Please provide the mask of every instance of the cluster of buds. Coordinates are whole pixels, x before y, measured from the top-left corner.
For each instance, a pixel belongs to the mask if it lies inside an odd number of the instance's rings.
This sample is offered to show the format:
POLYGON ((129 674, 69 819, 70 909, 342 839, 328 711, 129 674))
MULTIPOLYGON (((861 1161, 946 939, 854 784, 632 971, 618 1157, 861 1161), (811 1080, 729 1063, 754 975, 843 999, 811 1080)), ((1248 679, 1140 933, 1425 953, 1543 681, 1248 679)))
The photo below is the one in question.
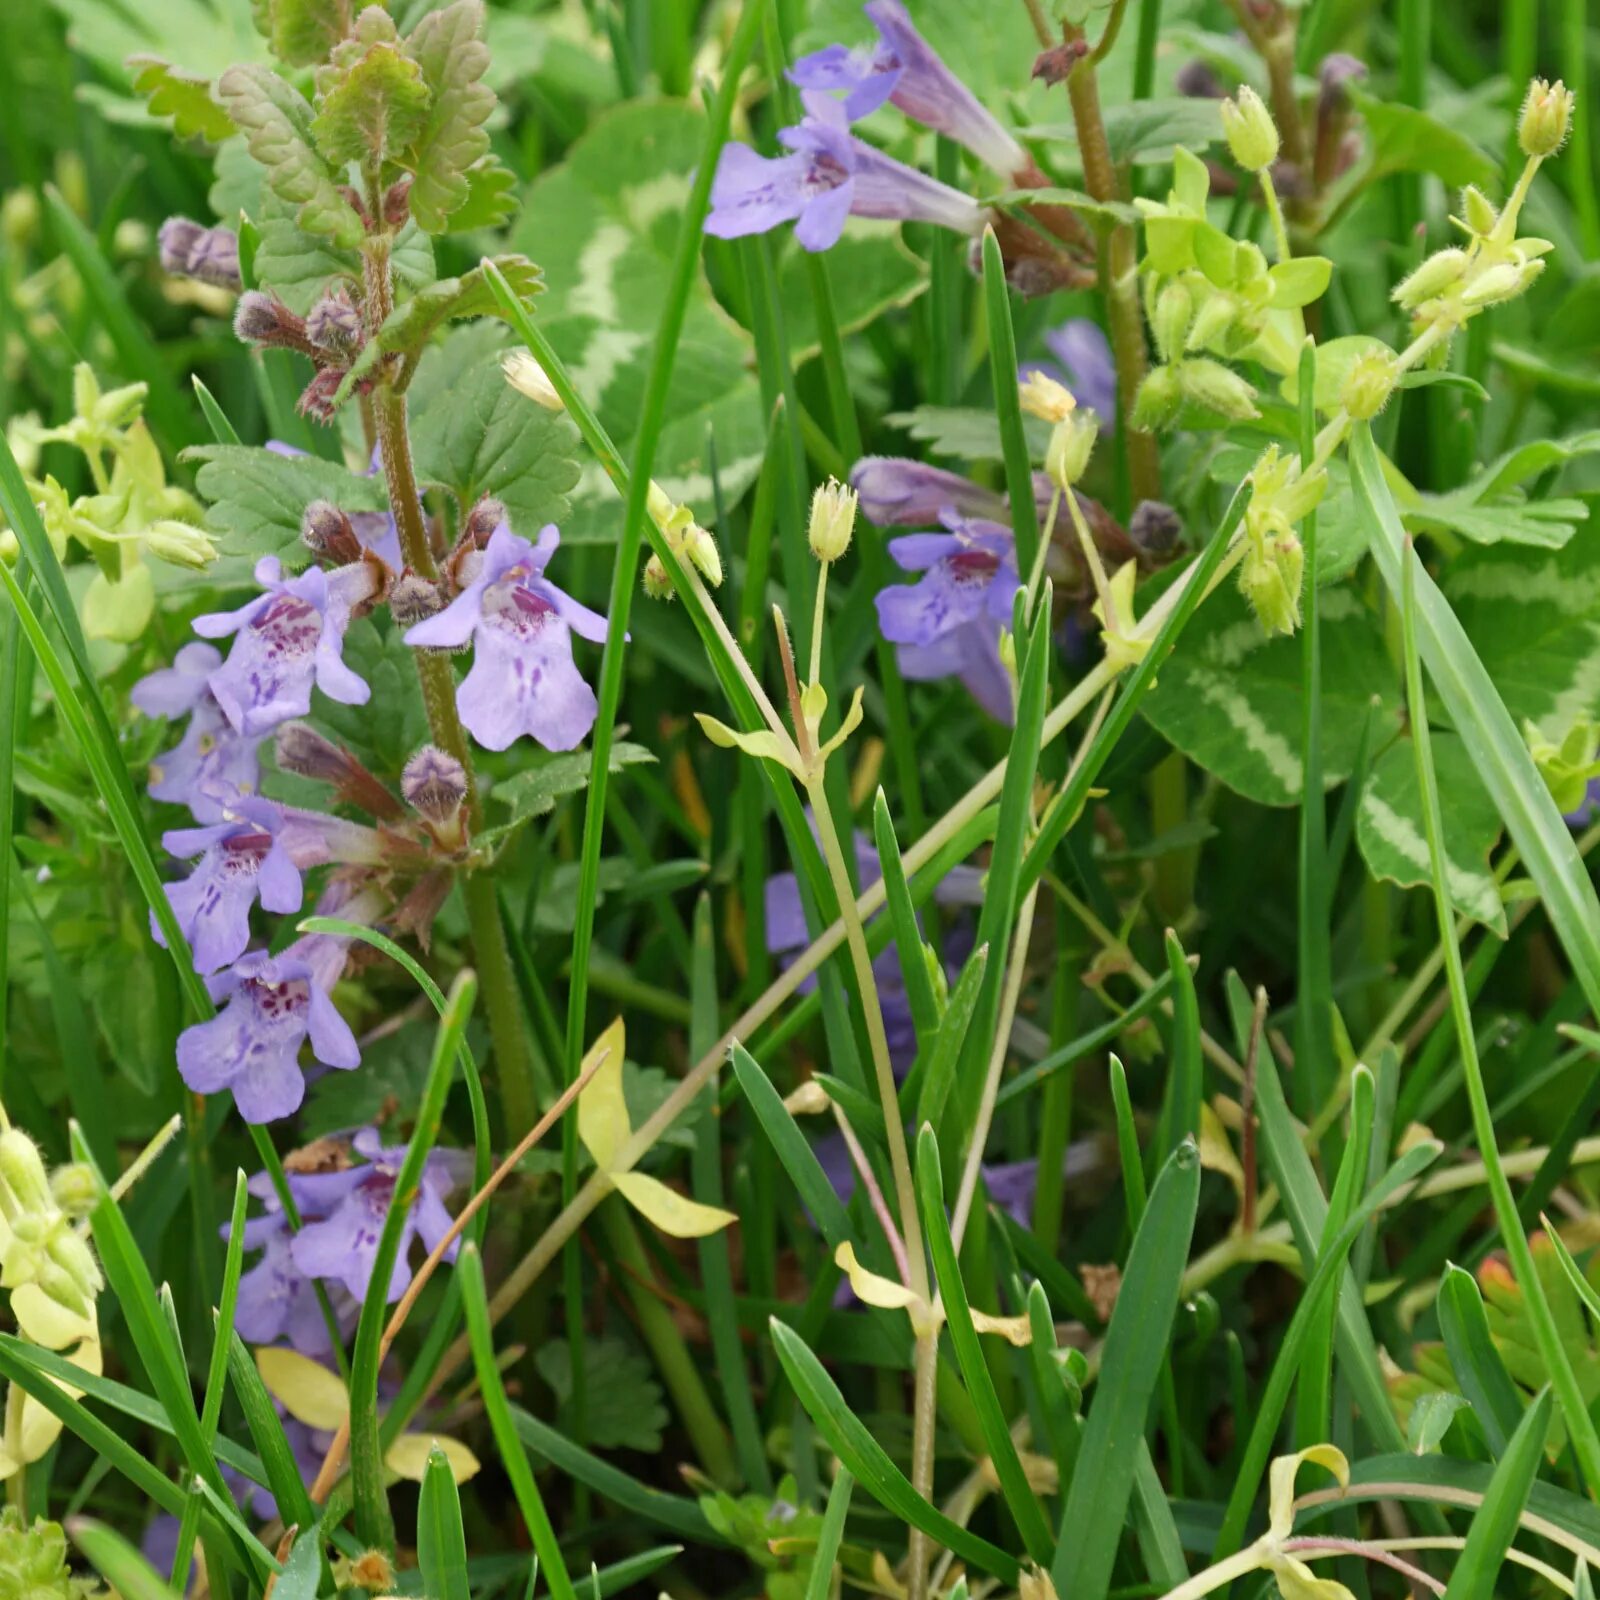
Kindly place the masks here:
POLYGON ((1304 577, 1304 550, 1295 528, 1323 497, 1328 482, 1325 469, 1303 472, 1298 457, 1283 454, 1275 444, 1264 452, 1248 476, 1254 492, 1245 516, 1239 587, 1264 627, 1271 633, 1292 633, 1299 624, 1301 590, 1304 577))
POLYGON ((23 1131, 11 1126, 0 1133, 0 1212, 6 1233, 0 1248, 0 1287, 13 1291, 27 1284, 36 1284, 49 1298, 79 1317, 88 1317, 103 1280, 89 1245, 76 1229, 76 1222, 87 1215, 97 1201, 97 1185, 88 1168, 75 1164, 60 1168, 52 1177, 46 1171, 37 1147, 23 1131))
MULTIPOLYGON (((302 318, 271 293, 253 289, 241 295, 234 310, 234 332, 241 341, 259 349, 287 349, 308 357, 317 369, 298 400, 298 411, 322 423, 331 422, 351 367, 361 352, 365 337, 363 312, 344 283, 332 284, 302 318)), ((375 380, 370 373, 356 380, 356 393, 368 392, 375 380)))
MULTIPOLYGON (((693 566, 714 587, 721 585, 723 570, 715 539, 709 531, 697 523, 689 506, 675 503, 658 484, 652 481, 649 487, 646 506, 648 515, 679 560, 693 566)), ((653 556, 647 565, 645 580, 647 591, 656 597, 670 597, 671 583, 664 564, 653 556)))
POLYGON ((0 1600, 92 1600, 107 1593, 96 1579, 74 1577, 69 1567, 67 1541, 61 1524, 37 1517, 29 1526, 19 1508, 8 1504, 0 1514, 0 1600))
POLYGON ((1549 84, 1537 79, 1531 86, 1519 120, 1519 142, 1527 160, 1521 177, 1504 207, 1498 211, 1479 189, 1470 186, 1462 193, 1462 216, 1451 219, 1467 238, 1465 246, 1452 246, 1434 253, 1394 289, 1393 300, 1411 316, 1414 336, 1432 336, 1432 359, 1443 361, 1450 337, 1478 312, 1522 295, 1539 276, 1553 244, 1545 238, 1516 235, 1521 209, 1538 166, 1561 147, 1570 125, 1574 95, 1560 83, 1549 84))
POLYGON ((1087 469, 1098 436, 1098 421, 1093 413, 1078 407, 1075 397, 1060 382, 1037 370, 1030 373, 1019 388, 1021 409, 1053 425, 1045 457, 1045 471, 1053 486, 1064 493, 1080 481, 1087 469))

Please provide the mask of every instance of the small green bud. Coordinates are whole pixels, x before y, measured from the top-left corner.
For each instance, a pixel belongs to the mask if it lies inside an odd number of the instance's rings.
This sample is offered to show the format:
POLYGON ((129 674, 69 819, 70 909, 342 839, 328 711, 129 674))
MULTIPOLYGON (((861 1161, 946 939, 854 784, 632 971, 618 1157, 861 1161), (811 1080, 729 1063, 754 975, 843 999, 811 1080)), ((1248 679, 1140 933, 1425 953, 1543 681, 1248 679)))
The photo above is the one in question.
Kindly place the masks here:
POLYGON ((1017 673, 1017 654, 1014 633, 1008 629, 1002 629, 998 645, 998 653, 1000 661, 1008 676, 1015 680, 1017 673))
POLYGON ((1469 185, 1462 193, 1463 220, 1471 233, 1486 237, 1494 231, 1499 216, 1494 206, 1477 186, 1469 185))
POLYGON ((143 532, 142 543, 149 554, 165 562, 201 571, 215 560, 218 553, 215 546, 202 529, 174 519, 164 519, 154 523, 143 532))
POLYGON ((1183 356, 1194 310, 1193 297, 1184 283, 1174 280, 1166 285, 1157 297, 1154 308, 1153 329, 1158 350, 1164 363, 1176 363, 1183 356))
POLYGON ((1175 419, 1182 405, 1183 393, 1178 380, 1176 368, 1172 366, 1156 366, 1147 374, 1137 394, 1130 419, 1133 427, 1142 430, 1154 430, 1166 426, 1175 419))
POLYGON ((1575 98, 1559 79, 1553 84, 1541 79, 1531 81, 1519 118, 1518 135, 1520 149, 1529 157, 1542 158, 1555 153, 1565 141, 1570 128, 1575 98))
POLYGON ((643 575, 643 586, 648 597, 658 600, 670 601, 676 598, 675 591, 671 577, 665 565, 657 555, 652 554, 646 563, 643 575))
POLYGON ((808 541, 811 552, 819 561, 830 564, 843 556, 851 543, 857 510, 858 496, 855 490, 831 478, 826 483, 818 486, 812 499, 808 530, 808 541))
POLYGON ((1214 292, 1204 299, 1189 328, 1185 348, 1188 352, 1225 348, 1231 331, 1240 315, 1241 308, 1236 298, 1227 292, 1214 292))
POLYGON ((1046 473, 1055 487, 1064 491, 1080 480, 1086 470, 1096 442, 1099 425, 1094 414, 1080 409, 1054 427, 1047 451, 1045 463, 1046 473))
POLYGON ((82 1218, 93 1210, 99 1199, 99 1186, 91 1168, 83 1163, 69 1163, 56 1169, 50 1179, 52 1195, 56 1203, 69 1218, 82 1218))
POLYGON ((1223 127, 1229 148, 1236 162, 1247 171, 1258 172, 1272 165, 1278 156, 1280 144, 1278 131, 1269 110, 1254 89, 1247 85, 1240 88, 1236 99, 1224 99, 1220 107, 1223 127))
POLYGON ((37 1147, 27 1134, 12 1126, 0 1134, 0 1175, 21 1213, 37 1214, 52 1209, 53 1205, 47 1173, 37 1147))
POLYGON ((33 1280, 44 1293, 62 1307, 77 1316, 87 1318, 92 1310, 92 1299, 84 1290, 76 1274, 49 1259, 40 1259, 33 1280))
POLYGON ((1303 576, 1304 552, 1298 538, 1291 533, 1281 533, 1258 543, 1252 540, 1240 569, 1240 589, 1268 633, 1293 633, 1299 624, 1300 611, 1299 600, 1303 576))
POLYGON ((1196 405, 1234 421, 1251 420, 1258 416, 1254 388, 1241 376, 1222 364, 1205 358, 1190 358, 1175 368, 1183 397, 1196 405))
POLYGON ((1461 301, 1464 306, 1478 308, 1505 302, 1522 294, 1544 270, 1543 259, 1525 259, 1520 252, 1514 252, 1514 258, 1489 267, 1475 277, 1462 292, 1461 301))
POLYGON ((46 1247, 50 1262, 70 1279, 77 1294, 85 1300, 92 1300, 102 1285, 101 1273, 88 1243, 62 1218, 49 1239, 46 1247))
POLYGON ((1369 421, 1383 410, 1394 390, 1397 381, 1393 358, 1387 351, 1369 350, 1356 358, 1346 376, 1340 392, 1340 403, 1349 416, 1358 421, 1369 421))
POLYGON ((1469 259, 1465 250, 1453 247, 1438 251, 1424 261, 1392 291, 1392 299, 1404 309, 1410 311, 1425 302, 1449 291, 1460 282, 1467 268, 1469 259))

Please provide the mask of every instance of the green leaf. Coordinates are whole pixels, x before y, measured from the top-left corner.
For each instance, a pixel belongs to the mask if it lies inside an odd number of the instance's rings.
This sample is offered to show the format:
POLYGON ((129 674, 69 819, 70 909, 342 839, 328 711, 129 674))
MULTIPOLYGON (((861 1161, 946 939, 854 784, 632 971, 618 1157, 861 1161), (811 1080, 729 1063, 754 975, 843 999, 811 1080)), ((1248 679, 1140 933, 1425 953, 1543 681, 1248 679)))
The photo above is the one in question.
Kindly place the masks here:
POLYGON ((173 131, 178 138, 201 138, 217 144, 235 132, 233 121, 212 96, 212 86, 208 80, 181 71, 166 61, 147 55, 130 56, 126 64, 133 74, 132 88, 147 100, 152 115, 172 120, 173 131))
POLYGON ((498 228, 509 222, 519 209, 517 174, 491 153, 479 159, 467 171, 468 194, 461 206, 449 215, 448 233, 458 234, 486 228, 498 228))
POLYGON ((1133 1487, 1138 1442, 1143 1438, 1150 1402, 1164 1361, 1197 1211, 1201 1168, 1195 1142, 1186 1138, 1167 1159, 1139 1224, 1107 1333, 1100 1373, 1059 1526, 1057 1553, 1050 1573, 1058 1594, 1102 1596, 1109 1584, 1133 1487))
MULTIPOLYGON (((585 750, 550 757, 538 765, 517 773, 494 787, 490 794, 491 802, 508 808, 508 816, 483 836, 494 837, 532 819, 552 812, 561 799, 583 791, 588 785, 593 753, 585 750)), ((620 740, 612 746, 609 768, 613 774, 633 765, 656 762, 656 756, 643 745, 620 740)))
POLYGON ((316 499, 329 500, 348 512, 386 510, 387 498, 381 477, 356 476, 337 464, 314 456, 292 457, 254 446, 217 444, 196 447, 184 453, 184 461, 198 464, 196 486, 210 507, 207 520, 223 555, 253 559, 268 554, 277 555, 292 569, 308 561, 309 552, 299 539, 305 505, 316 499))
POLYGON ((878 787, 873 804, 873 831, 886 892, 886 908, 892 928, 913 1023, 919 1040, 931 1038, 941 1018, 919 926, 884 789, 878 787))
POLYGON ((323 158, 336 170, 352 163, 378 171, 419 135, 428 113, 431 97, 418 63, 402 51, 393 19, 381 7, 371 6, 359 13, 353 34, 335 46, 327 63, 316 71, 316 108, 310 131, 323 158))
POLYGON ((1418 505, 1403 513, 1406 524, 1424 529, 1442 527, 1477 544, 1490 545, 1501 543, 1557 549, 1568 543, 1580 524, 1588 519, 1588 506, 1583 500, 1559 497, 1527 502, 1516 496, 1481 501, 1468 489, 1440 495, 1423 495, 1418 505))
MULTIPOLYGON (((991 228, 985 232, 982 245, 982 279, 995 412, 998 417, 1019 574, 1031 573, 1040 537, 1039 518, 1033 485, 1032 458, 1022 429, 1016 348, 1004 262, 997 237, 991 228)), ((1025 750, 1019 741, 1013 741, 1013 760, 1025 750)))
MULTIPOLYGON (((1000 426, 992 410, 980 408, 925 405, 906 411, 889 413, 884 420, 890 425, 904 429, 913 440, 928 444, 932 453, 970 461, 1002 460, 1003 454, 1000 426)), ((1031 457, 1042 459, 1048 444, 1051 430, 1049 424, 1037 418, 1023 417, 1023 432, 1031 457)))
MULTIPOLYGON (((586 1341, 584 1355, 586 1398, 583 1420, 586 1442, 598 1449, 628 1449, 652 1453, 658 1451, 669 1418, 651 1361, 620 1339, 604 1338, 586 1341)), ((570 1430, 574 1420, 568 1413, 572 1398, 571 1352, 566 1342, 552 1341, 541 1346, 534 1363, 556 1397, 562 1422, 570 1430)))
MULTIPOLYGON (((840 333, 854 333, 889 312, 907 306, 926 290, 928 277, 926 264, 904 244, 898 225, 858 223, 828 251, 827 261, 834 311, 840 333)), ((798 363, 817 353, 821 343, 818 314, 810 283, 807 252, 792 240, 784 246, 778 268, 778 281, 791 360, 798 363)))
POLYGON ((952 1521, 919 1495, 841 1394, 818 1359, 798 1334, 774 1317, 769 1325, 780 1363, 801 1402, 824 1438, 848 1471, 897 1518, 928 1533, 934 1541, 964 1561, 994 1575, 1007 1585, 1017 1584, 1021 1567, 1011 1555, 952 1521))
POLYGON ((318 1518, 273 1400, 263 1382, 253 1356, 235 1331, 228 1344, 228 1368, 231 1384, 264 1469, 266 1482, 286 1522, 308 1529, 318 1518))
POLYGON ((1494 1342, 1477 1282, 1468 1271, 1449 1263, 1441 1279, 1436 1304, 1446 1351, 1462 1392, 1471 1405, 1496 1457, 1502 1455, 1522 1413, 1522 1402, 1494 1342))
POLYGON ((328 4, 328 0, 251 0, 251 11, 258 29, 271 45, 273 54, 291 66, 307 66, 324 61, 343 37, 348 24, 349 8, 343 5, 328 4))
POLYGON ((166 1584, 138 1551, 109 1526, 85 1517, 68 1520, 67 1529, 75 1543, 102 1577, 113 1586, 123 1600, 179 1600, 179 1593, 166 1584))
POLYGON ((457 331, 441 345, 428 349, 413 385, 412 429, 417 475, 422 482, 451 490, 465 507, 487 494, 504 502, 514 532, 534 540, 545 523, 566 525, 567 493, 578 482, 579 468, 573 452, 576 441, 571 423, 510 388, 499 366, 505 335, 492 322, 457 331))
POLYGON ((297 91, 268 67, 241 65, 228 68, 217 84, 216 97, 244 135, 251 155, 264 170, 268 186, 283 200, 297 206, 297 223, 307 233, 331 236, 342 248, 357 249, 365 236, 360 217, 340 191, 338 178, 314 148, 311 107, 297 91))
MULTIPOLYGON (((1501 818, 1478 776, 1471 757, 1461 739, 1451 734, 1435 734, 1432 741, 1444 808, 1445 844, 1450 866, 1451 895, 1458 909, 1505 937, 1506 921, 1500 890, 1489 867, 1490 854, 1502 831, 1501 818)), ((1410 742, 1405 740, 1393 744, 1374 764, 1360 802, 1356 829, 1359 848, 1374 876, 1408 887, 1427 886, 1431 880, 1422 804, 1410 742)))
POLYGON ((984 987, 990 947, 982 943, 975 948, 965 964, 947 1003, 930 1047, 924 1040, 923 1047, 929 1050, 927 1069, 919 1090, 916 1106, 916 1121, 919 1128, 923 1123, 940 1124, 979 997, 984 987))
POLYGON ((1399 172, 1430 172, 1455 189, 1472 183, 1481 186, 1494 182, 1497 164, 1463 133, 1430 112, 1395 101, 1379 99, 1357 92, 1355 97, 1365 123, 1371 150, 1371 177, 1375 179, 1399 172))
POLYGON ((322 1568, 321 1552, 316 1526, 302 1528, 295 1540, 289 1556, 272 1589, 273 1600, 316 1600, 322 1568))
POLYGON ((975 1327, 949 1224, 937 1137, 931 1126, 923 1124, 917 1139, 915 1185, 924 1233, 945 1310, 951 1340, 966 1387, 976 1407, 984 1441, 1006 1503, 1020 1531, 1030 1558, 1041 1567, 1049 1565, 1056 1547, 1039 1500, 1026 1477, 975 1327))
MULTIPOLYGON (((461 277, 439 280, 419 291, 395 310, 380 328, 376 342, 382 351, 418 351, 431 335, 447 321, 478 317, 500 317, 504 315, 480 265, 461 277)), ((542 289, 540 269, 522 256, 502 256, 494 258, 495 264, 520 298, 529 299, 542 289)))
POLYGON ((1438 1450, 1457 1412, 1471 1404, 1464 1397, 1445 1391, 1437 1391, 1421 1396, 1412 1407, 1407 1428, 1407 1445, 1419 1456, 1438 1450))
POLYGON ((1474 1515, 1463 1549, 1455 1564, 1444 1600, 1470 1600, 1492 1593, 1539 1468, 1552 1407, 1552 1395, 1546 1387, 1524 1415, 1494 1471, 1481 1506, 1474 1515))
MULTIPOLYGON (((1293 636, 1267 634, 1236 587, 1231 583, 1211 596, 1191 623, 1143 704, 1144 715, 1163 736, 1229 787, 1264 805, 1289 805, 1299 802, 1302 782, 1301 645, 1293 636)), ((1393 676, 1382 635, 1356 590, 1347 585, 1325 590, 1319 602, 1323 662, 1322 721, 1323 778, 1333 787, 1349 775, 1372 700, 1391 707, 1395 699, 1393 676)))
POLYGON ((1320 298, 1327 288, 1331 277, 1333 263, 1329 258, 1318 256, 1301 256, 1275 265, 1268 271, 1271 288, 1270 306, 1274 309, 1289 309, 1305 306, 1320 298))
POLYGON ((426 120, 400 163, 415 175, 409 202, 412 215, 427 233, 443 232, 448 217, 467 203, 471 188, 470 171, 488 149, 489 141, 484 125, 495 106, 495 93, 481 81, 490 64, 490 53, 483 41, 484 10, 480 0, 458 0, 423 17, 406 44, 418 66, 431 97, 426 120))
POLYGON ((419 1497, 417 1520, 418 1565, 429 1600, 471 1600, 465 1539, 459 1495, 448 1461, 441 1450, 431 1451, 419 1497))

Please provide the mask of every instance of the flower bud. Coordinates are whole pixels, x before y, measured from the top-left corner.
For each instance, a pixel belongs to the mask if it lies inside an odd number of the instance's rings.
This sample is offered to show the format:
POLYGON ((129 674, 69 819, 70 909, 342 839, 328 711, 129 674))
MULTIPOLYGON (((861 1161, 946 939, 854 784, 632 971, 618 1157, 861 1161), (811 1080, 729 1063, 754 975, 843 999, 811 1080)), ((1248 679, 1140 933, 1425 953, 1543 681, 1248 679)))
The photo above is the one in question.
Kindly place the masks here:
POLYGON ((1303 575, 1304 553, 1298 537, 1291 533, 1280 533, 1259 542, 1250 541, 1240 572, 1240 589, 1268 633, 1293 633, 1300 622, 1299 600, 1303 575))
POLYGON ((677 510, 676 505, 659 485, 653 479, 648 486, 646 512, 659 530, 665 533, 668 525, 677 510))
POLYGON ((1254 403, 1255 390, 1243 377, 1220 363, 1204 358, 1191 358, 1175 367, 1182 396, 1196 405, 1235 421, 1251 420, 1260 415, 1254 403))
POLYGON ((141 536, 144 547, 154 557, 170 564, 201 570, 217 558, 216 547, 202 529, 174 519, 161 519, 150 525, 141 536))
POLYGON ((1019 385, 1019 403, 1024 412, 1052 423, 1058 423, 1066 419, 1076 407, 1076 400, 1066 387, 1040 370, 1034 369, 1019 385))
POLYGON ((381 202, 383 221, 389 228, 397 230, 403 227, 410 218, 410 195, 414 179, 411 174, 404 174, 385 191, 381 202))
POLYGON ((1185 285, 1175 280, 1166 285, 1156 298, 1153 315, 1153 330, 1157 347, 1163 361, 1169 364, 1179 361, 1183 356, 1194 310, 1193 297, 1185 285))
POLYGON ((1387 350, 1368 350, 1355 360, 1346 376, 1340 391, 1340 404, 1353 420, 1367 421, 1378 415, 1384 408, 1393 392, 1397 379, 1393 357, 1387 350))
POLYGON ((691 522, 685 541, 689 559, 713 587, 720 586, 723 580, 723 570, 720 559, 720 554, 714 537, 710 532, 697 524, 691 522))
POLYGON ((811 552, 820 562, 831 563, 841 558, 850 546, 858 504, 857 492, 831 478, 826 484, 819 485, 814 493, 809 518, 808 539, 811 552))
POLYGON ((485 547, 496 528, 507 522, 507 511, 503 502, 494 496, 484 495, 472 506, 464 521, 457 546, 462 549, 481 548, 485 547))
POLYGON ((1522 294, 1543 271, 1545 263, 1542 259, 1524 259, 1518 253, 1515 259, 1490 266, 1475 277, 1461 293, 1461 302, 1464 307, 1479 308, 1505 302, 1522 294))
POLYGON ((75 1315, 87 1318, 92 1308, 92 1300, 74 1274, 54 1261, 43 1259, 34 1264, 30 1277, 52 1300, 75 1315))
POLYGON ((437 614, 445 608, 446 603, 436 584, 414 573, 407 572, 392 586, 388 599, 390 610, 397 627, 406 629, 437 614))
POLYGON ((1207 295, 1189 327, 1184 346, 1177 354, 1213 349, 1227 352, 1236 334, 1250 341, 1255 337, 1254 330, 1247 330, 1241 319, 1243 309, 1237 296, 1221 291, 1207 295))
POLYGON ((1542 79, 1535 79, 1530 84, 1518 121, 1518 137, 1520 148, 1526 156, 1540 158, 1554 154, 1564 142, 1570 129, 1575 96, 1559 79, 1553 85, 1542 79))
POLYGON ((362 337, 362 323, 360 314, 344 288, 340 287, 324 295, 313 305, 306 318, 305 331, 312 343, 343 361, 351 359, 359 348, 362 337))
POLYGON ((1087 468, 1097 438, 1098 423, 1093 413, 1080 411, 1055 425, 1046 454, 1045 469, 1053 485, 1064 491, 1079 481, 1087 468))
POLYGON ((85 1300, 92 1300, 102 1284, 100 1270, 89 1245, 62 1217, 48 1239, 46 1247, 49 1258, 69 1279, 85 1300))
POLYGON ((342 566, 360 558, 361 546, 350 517, 327 500, 314 500, 306 506, 302 516, 300 541, 315 554, 342 566))
POLYGON ((1271 114, 1255 90, 1247 85, 1241 87, 1236 98, 1223 100, 1220 108, 1224 133, 1231 153, 1238 164, 1247 171, 1258 172, 1272 165, 1279 153, 1279 135, 1271 114))
POLYGON ((224 288, 237 289, 241 287, 238 235, 227 228, 206 228, 184 217, 172 217, 164 223, 158 233, 158 247, 161 266, 169 274, 189 277, 224 288))
POLYGON ((1152 368, 1143 381, 1136 396, 1130 420, 1133 427, 1140 430, 1160 429, 1175 419, 1182 405, 1183 393, 1174 366, 1163 365, 1152 368))
POLYGON ((83 1217, 93 1210, 99 1199, 99 1186, 91 1168, 85 1163, 69 1163, 56 1169, 50 1179, 52 1195, 56 1203, 67 1216, 74 1219, 83 1217))
POLYGON ((1475 185, 1467 185, 1462 194, 1463 219, 1470 232, 1485 238, 1494 232, 1498 218, 1495 207, 1475 185))
POLYGON ((1468 255, 1463 249, 1452 247, 1436 252, 1425 260, 1393 290, 1391 298, 1406 311, 1414 310, 1417 306, 1454 288, 1462 278, 1468 264, 1468 255))
POLYGON ((462 764, 453 757, 434 746, 428 744, 412 756, 403 769, 401 780, 401 792, 407 803, 426 819, 441 826, 455 819, 467 792, 466 775, 462 764))
POLYGON ((338 783, 344 780, 349 770, 350 759, 344 750, 305 722, 291 721, 280 725, 275 732, 274 742, 275 760, 279 770, 321 782, 338 783))
POLYGON ((643 574, 643 585, 646 595, 652 599, 668 601, 675 599, 675 591, 670 574, 658 555, 652 554, 646 562, 643 574))
POLYGON ((304 321, 271 295, 261 291, 251 290, 242 295, 235 308, 234 329, 236 335, 242 342, 267 347, 293 348, 305 352, 309 347, 304 321))
POLYGON ((1319 114, 1328 115, 1347 109, 1349 104, 1348 86, 1365 80, 1369 74, 1368 66, 1356 56, 1342 52, 1335 52, 1324 58, 1318 69, 1318 78, 1320 87, 1319 114))
POLYGON ((1165 556, 1175 547, 1183 531, 1182 519, 1173 507, 1161 501, 1147 499, 1140 502, 1133 512, 1127 530, 1129 538, 1142 554, 1154 557, 1165 556))
POLYGON ((29 1136, 16 1127, 10 1127, 0 1134, 0 1176, 21 1212, 36 1213, 50 1209, 53 1205, 47 1173, 37 1148, 29 1136))
POLYGON ((525 350, 518 350, 506 354, 501 363, 506 382, 514 389, 546 409, 555 412, 564 411, 565 404, 552 384, 544 368, 533 355, 525 350))

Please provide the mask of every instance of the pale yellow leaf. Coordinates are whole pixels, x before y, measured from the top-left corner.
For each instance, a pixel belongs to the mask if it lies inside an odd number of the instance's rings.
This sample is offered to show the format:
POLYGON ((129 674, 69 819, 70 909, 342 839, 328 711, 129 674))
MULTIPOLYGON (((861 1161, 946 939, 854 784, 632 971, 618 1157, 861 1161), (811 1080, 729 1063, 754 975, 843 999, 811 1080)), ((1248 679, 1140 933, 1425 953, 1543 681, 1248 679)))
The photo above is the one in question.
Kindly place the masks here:
POLYGON ((1349 1483, 1349 1470, 1346 1457, 1335 1445, 1323 1443, 1295 1453, 1278 1457, 1271 1463, 1269 1507, 1270 1535, 1275 1542, 1290 1537, 1293 1525, 1293 1506, 1296 1478, 1302 1463, 1311 1462, 1332 1472, 1342 1488, 1349 1483))
POLYGON ((320 1363, 296 1351, 279 1347, 259 1347, 253 1352, 264 1385, 295 1419, 319 1430, 335 1431, 346 1422, 349 1409, 348 1392, 341 1378, 320 1363))
POLYGON ((1244 1186, 1244 1173, 1217 1112, 1210 1104, 1202 1103, 1200 1110, 1199 1153, 1202 1167, 1225 1176, 1238 1193, 1242 1194, 1244 1186))
POLYGON ((663 1232, 678 1238, 697 1238, 713 1233, 737 1220, 735 1213, 699 1203, 679 1193, 660 1181, 643 1173, 631 1171, 613 1174, 613 1181, 618 1189, 637 1210, 663 1232))
POLYGON ((623 1090, 623 1068, 625 1053, 625 1028, 620 1016, 599 1035, 583 1059, 581 1072, 598 1062, 594 1075, 579 1095, 577 1107, 579 1136, 601 1170, 610 1168, 618 1152, 631 1136, 631 1127, 623 1090))
POLYGON ((1347 1587, 1333 1579, 1317 1577, 1306 1563, 1291 1555, 1278 1550, 1263 1558, 1262 1564, 1274 1574, 1281 1600, 1356 1600, 1347 1587))
POLYGON ((836 1264, 846 1273, 852 1290, 863 1303, 882 1309, 910 1309, 924 1307, 921 1298, 905 1285, 872 1272, 860 1265, 850 1240, 840 1242, 835 1253, 836 1264))
POLYGON ((825 758, 845 742, 861 722, 863 717, 863 699, 864 689, 858 685, 840 728, 822 747, 821 755, 825 758))
POLYGON ((430 1452, 436 1447, 445 1455, 456 1484, 464 1483, 477 1474, 481 1464, 470 1448, 460 1441, 445 1435, 405 1433, 396 1439, 385 1456, 385 1465, 398 1476, 407 1480, 420 1483, 424 1477, 430 1452))
POLYGON ((1031 1328, 1027 1315, 1010 1317, 992 1315, 973 1307, 970 1313, 975 1330, 981 1334, 988 1334, 1003 1338, 1017 1348, 1027 1348, 1031 1342, 1031 1328))
POLYGON ((748 732, 737 730, 704 713, 696 713, 697 720, 708 738, 714 743, 724 748, 736 748, 751 756, 772 760, 799 774, 788 743, 771 730, 765 729, 748 732))

